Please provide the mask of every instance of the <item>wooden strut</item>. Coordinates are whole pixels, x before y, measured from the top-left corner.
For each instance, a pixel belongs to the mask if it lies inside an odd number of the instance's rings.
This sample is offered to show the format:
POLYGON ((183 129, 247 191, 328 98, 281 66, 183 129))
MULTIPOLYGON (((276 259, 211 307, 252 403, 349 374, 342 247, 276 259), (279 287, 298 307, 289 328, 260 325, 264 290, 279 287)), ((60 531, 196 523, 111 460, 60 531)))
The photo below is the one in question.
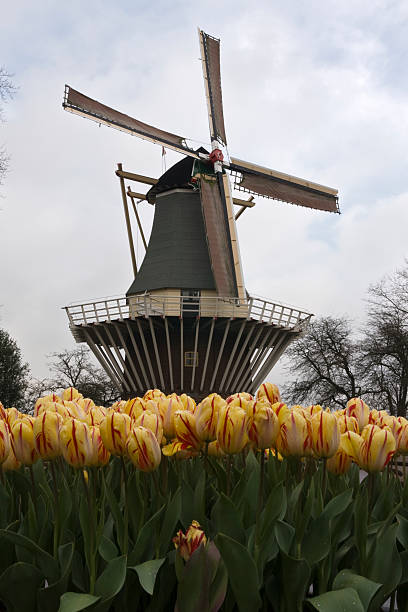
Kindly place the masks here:
POLYGON ((130 250, 133 271, 135 278, 137 274, 137 267, 133 239, 128 206, 127 199, 123 174, 122 168, 122 164, 118 162, 118 169, 116 172, 117 176, 119 176, 120 183, 124 210, 130 250))
MULTIPOLYGON (((127 195, 131 200, 134 213, 135 214, 138 226, 142 239, 145 250, 147 250, 147 244, 141 223, 139 215, 137 211, 136 202, 135 204, 134 197, 135 195, 138 196, 143 194, 135 194, 137 193, 131 191, 129 186, 128 188, 127 193, 127 195)), ((143 199, 145 199, 144 196, 143 199)))
POLYGON ((252 194, 248 200, 242 200, 238 198, 233 198, 233 203, 241 205, 241 206, 240 210, 236 213, 235 218, 236 221, 248 207, 251 208, 255 206, 255 202, 253 202, 254 197, 252 194))

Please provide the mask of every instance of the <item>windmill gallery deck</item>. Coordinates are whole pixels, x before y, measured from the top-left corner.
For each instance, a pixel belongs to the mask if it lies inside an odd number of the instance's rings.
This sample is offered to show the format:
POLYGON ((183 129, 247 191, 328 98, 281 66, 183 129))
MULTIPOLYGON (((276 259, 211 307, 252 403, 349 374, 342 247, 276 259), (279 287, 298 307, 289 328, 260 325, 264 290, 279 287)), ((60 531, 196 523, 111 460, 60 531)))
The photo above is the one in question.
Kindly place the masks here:
POLYGON ((134 275, 134 279, 124 298, 84 303, 66 307, 70 328, 77 342, 86 342, 124 397, 143 394, 147 388, 159 387, 166 393, 189 393, 198 400, 212 392, 228 395, 238 390, 252 392, 259 386, 287 347, 305 328, 312 315, 290 307, 251 297, 245 289, 236 230, 236 220, 246 208, 254 206, 254 195, 329 212, 339 212, 337 190, 228 156, 228 162, 223 158, 227 148, 220 76, 220 41, 199 30, 199 38, 210 132, 211 150, 189 148, 186 138, 149 125, 98 102, 66 85, 63 106, 66 110, 179 152, 184 157, 157 179, 125 171, 119 163, 116 173, 120 181, 134 275), (146 200, 156 208, 148 245, 142 230, 135 200, 146 200), (146 250, 141 267, 137 269, 129 211, 130 200, 146 250), (149 185, 150 189, 146 194, 125 189, 125 179, 149 185), (232 189, 248 193, 249 200, 233 197, 232 189), (241 207, 234 213, 234 205, 241 207))

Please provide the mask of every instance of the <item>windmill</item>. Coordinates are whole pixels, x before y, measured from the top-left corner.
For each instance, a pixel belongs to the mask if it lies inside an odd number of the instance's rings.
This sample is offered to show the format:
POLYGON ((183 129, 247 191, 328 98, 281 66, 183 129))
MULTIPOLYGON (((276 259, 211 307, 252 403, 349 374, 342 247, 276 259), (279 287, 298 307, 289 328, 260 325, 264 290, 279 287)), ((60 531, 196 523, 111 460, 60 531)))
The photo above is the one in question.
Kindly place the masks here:
POLYGON ((184 137, 151 126, 88 97, 69 86, 65 87, 63 106, 65 110, 181 153, 184 157, 157 179, 126 171, 119 164, 115 174, 119 177, 134 275, 134 280, 124 297, 66 306, 71 330, 77 342, 86 342, 124 397, 140 395, 148 388, 159 387, 165 392, 189 393, 198 399, 213 391, 225 395, 238 391, 254 392, 293 339, 303 331, 312 315, 297 309, 250 296, 245 289, 236 230, 236 219, 249 207, 255 206, 252 198, 256 195, 322 211, 339 212, 337 190, 232 157, 224 158, 227 145, 223 110, 220 71, 220 41, 199 29, 199 37, 212 150, 190 148, 184 137), (145 240, 135 201, 145 200, 156 207, 149 244, 145 240), (146 250, 141 267, 137 269, 128 201, 131 201, 146 250), (125 187, 125 179, 150 186, 146 195, 125 187), (232 197, 231 181, 234 189, 250 194, 249 200, 232 197), (234 214, 234 205, 240 205, 239 211, 234 214))

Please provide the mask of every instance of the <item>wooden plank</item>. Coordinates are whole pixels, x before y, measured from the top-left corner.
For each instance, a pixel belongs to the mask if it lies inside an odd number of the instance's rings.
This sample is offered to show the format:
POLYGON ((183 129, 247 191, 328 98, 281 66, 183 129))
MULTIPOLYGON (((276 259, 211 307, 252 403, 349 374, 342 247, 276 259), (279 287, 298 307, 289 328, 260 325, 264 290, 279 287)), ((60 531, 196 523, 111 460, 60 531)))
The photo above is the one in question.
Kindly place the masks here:
POLYGON ((275 170, 238 159, 239 158, 230 158, 231 163, 244 169, 252 170, 269 176, 309 188, 324 192, 336 196, 338 195, 338 190, 330 187, 326 186, 275 170))
POLYGON ((115 174, 120 178, 131 180, 142 183, 152 185, 152 186, 157 184, 158 180, 147 176, 126 171, 124 171, 121 167, 116 170, 115 174))
MULTIPOLYGON (((128 207, 126 194, 124 181, 123 177, 120 177, 120 182, 122 198, 125 216, 126 225, 128 237, 130 251, 133 271, 135 278, 137 274, 137 268, 135 252, 134 246, 131 226, 128 207)), ((122 171, 122 164, 118 162, 118 169, 117 173, 122 171)))

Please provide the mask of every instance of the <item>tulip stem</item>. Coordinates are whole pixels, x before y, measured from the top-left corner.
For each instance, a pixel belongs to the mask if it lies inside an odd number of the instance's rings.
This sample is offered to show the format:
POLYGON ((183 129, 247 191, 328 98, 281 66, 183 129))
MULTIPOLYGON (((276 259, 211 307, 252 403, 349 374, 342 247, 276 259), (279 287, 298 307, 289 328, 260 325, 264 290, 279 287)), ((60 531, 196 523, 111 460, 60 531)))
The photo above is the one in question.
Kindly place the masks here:
POLYGON ((326 496, 327 484, 327 457, 323 457, 322 460, 322 491, 323 503, 324 501, 326 496))
POLYGON ((406 456, 404 453, 403 458, 403 479, 405 483, 406 477, 406 456))
POLYGON ((226 487, 226 493, 227 497, 229 497, 231 489, 231 470, 233 458, 232 455, 229 455, 227 461, 227 470, 226 474, 227 478, 226 487))
POLYGON ((127 478, 126 467, 124 458, 121 454, 122 476, 124 495, 124 528, 122 550, 122 554, 127 554, 128 550, 128 536, 129 514, 128 495, 127 478))
MULTIPOLYGON (((92 501, 92 496, 90 495, 88 483, 86 482, 83 469, 80 469, 81 476, 87 500, 90 520, 89 522, 90 526, 89 559, 90 594, 94 594, 95 583, 96 579, 96 565, 95 536, 95 524, 94 509, 92 501)), ((92 476, 88 471, 88 479, 92 476)))
POLYGON ((54 557, 57 558, 58 547, 59 543, 59 504, 58 489, 55 471, 54 465, 52 459, 49 463, 52 478, 54 498, 55 507, 54 524, 53 545, 53 549, 54 557))
POLYGON ((38 526, 38 511, 37 498, 37 494, 34 475, 32 465, 30 465, 29 468, 32 487, 32 496, 35 513, 36 520, 38 526))
POLYGON ((256 519, 256 534, 255 541, 257 545, 259 543, 260 529, 260 518, 262 509, 263 501, 264 478, 265 468, 265 450, 261 448, 260 471, 260 475, 258 495, 258 503, 256 519))

